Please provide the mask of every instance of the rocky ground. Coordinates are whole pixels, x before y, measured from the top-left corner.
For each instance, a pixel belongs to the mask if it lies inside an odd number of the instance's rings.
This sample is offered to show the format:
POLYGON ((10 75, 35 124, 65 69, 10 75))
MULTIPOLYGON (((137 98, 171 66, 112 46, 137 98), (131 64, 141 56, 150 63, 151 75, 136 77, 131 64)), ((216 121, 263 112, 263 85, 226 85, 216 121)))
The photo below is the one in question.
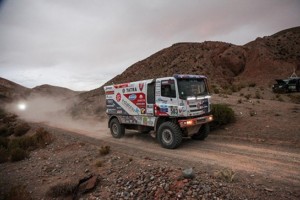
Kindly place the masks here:
POLYGON ((251 99, 249 100, 237 94, 233 96, 214 95, 213 99, 214 103, 226 103, 234 109, 237 119, 236 123, 215 131, 203 142, 185 139, 180 147, 175 150, 162 149, 153 137, 128 131, 123 139, 117 140, 111 137, 104 121, 96 131, 73 126, 63 127, 61 123, 58 128, 54 125, 48 126, 43 123, 31 123, 32 130, 43 127, 53 136, 54 140, 44 148, 37 149, 31 152, 29 158, 18 162, 8 162, 0 164, 0 199, 163 199, 299 199, 300 173, 299 141, 300 125, 299 117, 300 105, 277 100, 251 99))

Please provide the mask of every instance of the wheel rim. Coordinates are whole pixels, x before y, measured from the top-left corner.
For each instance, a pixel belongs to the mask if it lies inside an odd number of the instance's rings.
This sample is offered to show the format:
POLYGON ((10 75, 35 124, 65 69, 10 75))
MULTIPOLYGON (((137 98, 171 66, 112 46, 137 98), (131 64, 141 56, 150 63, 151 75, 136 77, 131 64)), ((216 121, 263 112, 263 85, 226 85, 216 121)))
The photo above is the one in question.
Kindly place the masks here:
POLYGON ((112 131, 114 135, 117 135, 118 133, 118 128, 117 124, 114 123, 112 126, 112 131))
POLYGON ((173 139, 173 135, 171 131, 169 129, 165 129, 162 133, 162 139, 164 143, 168 144, 172 143, 173 139))

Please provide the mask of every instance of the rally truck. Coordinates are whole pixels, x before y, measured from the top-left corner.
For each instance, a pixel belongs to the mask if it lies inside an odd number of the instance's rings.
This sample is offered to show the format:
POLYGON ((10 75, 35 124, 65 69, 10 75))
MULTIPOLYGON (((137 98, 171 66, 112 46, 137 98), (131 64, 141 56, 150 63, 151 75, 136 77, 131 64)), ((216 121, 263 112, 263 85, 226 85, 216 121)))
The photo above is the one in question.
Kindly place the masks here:
POLYGON ((170 149, 177 148, 181 143, 183 137, 190 137, 197 140, 203 140, 209 135, 209 124, 213 119, 211 112, 211 97, 208 88, 207 78, 202 75, 180 75, 176 74, 171 77, 166 77, 112 85, 104 87, 106 98, 106 113, 109 119, 108 123, 111 133, 114 138, 120 138, 124 136, 126 129, 138 130, 139 132, 148 133, 152 131, 162 147, 170 149))

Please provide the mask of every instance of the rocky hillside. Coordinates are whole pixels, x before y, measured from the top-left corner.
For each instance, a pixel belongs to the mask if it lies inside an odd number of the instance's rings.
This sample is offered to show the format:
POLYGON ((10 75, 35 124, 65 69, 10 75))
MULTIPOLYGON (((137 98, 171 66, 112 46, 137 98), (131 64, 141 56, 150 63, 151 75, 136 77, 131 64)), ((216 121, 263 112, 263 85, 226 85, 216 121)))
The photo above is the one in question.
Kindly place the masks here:
POLYGON ((0 77, 0 101, 1 105, 14 101, 22 99, 27 99, 31 97, 39 96, 48 97, 56 97, 60 98, 65 99, 71 98, 76 96, 81 93, 79 92, 73 91, 69 89, 61 87, 54 86, 48 85, 43 85, 35 87, 31 89, 30 89, 8 80, 0 77))
MULTIPOLYGON (((129 67, 121 74, 108 81, 105 85, 160 77, 171 76, 176 73, 191 74, 202 74, 207 76, 211 85, 223 87, 233 84, 237 85, 253 83, 265 87, 270 87, 276 78, 282 78, 290 76, 295 69, 297 74, 300 74, 300 27, 293 28, 281 31, 273 35, 257 39, 242 46, 221 42, 206 41, 201 43, 177 43, 156 53, 145 59, 136 63, 129 67)), ((94 90, 80 94, 81 101, 76 107, 94 114, 103 108, 104 96, 103 86, 94 90)))
POLYGON ((30 89, 22 86, 18 84, 8 80, 0 77, 0 103, 2 106, 4 102, 5 103, 12 101, 14 99, 20 99, 25 97, 30 94, 30 89))
POLYGON ((71 90, 67 88, 55 86, 50 85, 46 84, 32 88, 31 93, 31 95, 35 95, 50 96, 61 97, 65 98, 69 98, 74 97, 74 96, 79 94, 81 92, 78 92, 71 90))

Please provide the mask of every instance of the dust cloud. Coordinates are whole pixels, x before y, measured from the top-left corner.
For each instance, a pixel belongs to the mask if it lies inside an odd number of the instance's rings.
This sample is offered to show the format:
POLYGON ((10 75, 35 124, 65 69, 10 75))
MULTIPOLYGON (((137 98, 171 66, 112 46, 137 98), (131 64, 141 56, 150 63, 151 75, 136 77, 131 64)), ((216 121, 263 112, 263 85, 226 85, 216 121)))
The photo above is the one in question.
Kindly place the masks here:
POLYGON ((56 127, 76 132, 89 136, 99 138, 105 137, 109 135, 107 127, 106 119, 104 118, 100 120, 94 117, 83 115, 79 117, 73 117, 71 113, 71 109, 73 105, 76 105, 78 99, 74 98, 50 97, 51 96, 33 95, 35 96, 30 96, 24 100, 16 101, 6 106, 7 110, 19 116, 19 118, 24 120, 28 122, 41 123, 47 125, 56 127))

